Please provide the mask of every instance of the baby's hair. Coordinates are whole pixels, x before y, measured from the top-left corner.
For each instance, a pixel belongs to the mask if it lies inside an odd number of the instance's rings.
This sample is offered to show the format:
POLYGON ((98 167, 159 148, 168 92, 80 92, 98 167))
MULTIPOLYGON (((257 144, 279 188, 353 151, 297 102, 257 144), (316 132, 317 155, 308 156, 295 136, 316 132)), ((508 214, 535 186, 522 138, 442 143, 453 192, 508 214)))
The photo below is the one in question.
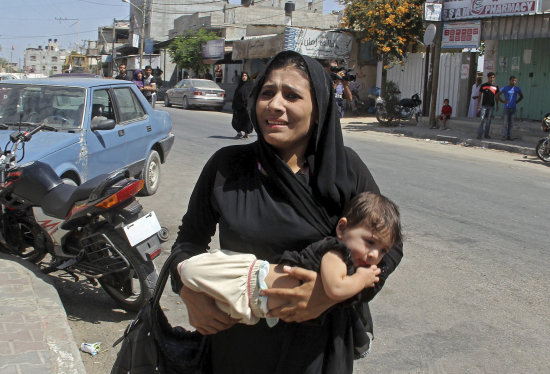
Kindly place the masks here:
POLYGON ((348 220, 349 227, 353 227, 362 224, 369 226, 374 232, 383 235, 389 235, 393 245, 401 243, 403 239, 401 231, 400 214, 398 206, 392 201, 383 195, 370 192, 364 192, 357 195, 349 202, 344 210, 343 216, 348 220))

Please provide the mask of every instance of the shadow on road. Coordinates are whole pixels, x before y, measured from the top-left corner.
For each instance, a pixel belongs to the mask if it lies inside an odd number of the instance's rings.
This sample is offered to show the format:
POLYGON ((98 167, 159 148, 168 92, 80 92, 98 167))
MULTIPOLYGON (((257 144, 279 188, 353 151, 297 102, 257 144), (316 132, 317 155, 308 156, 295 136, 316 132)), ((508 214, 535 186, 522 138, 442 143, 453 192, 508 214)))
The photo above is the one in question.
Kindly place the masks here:
POLYGON ((74 282, 74 280, 65 278, 63 274, 56 274, 52 278, 66 311, 69 321, 82 321, 97 324, 101 322, 119 322, 131 319, 135 317, 136 313, 127 312, 119 307, 103 290, 100 286, 94 286, 84 279, 74 282))

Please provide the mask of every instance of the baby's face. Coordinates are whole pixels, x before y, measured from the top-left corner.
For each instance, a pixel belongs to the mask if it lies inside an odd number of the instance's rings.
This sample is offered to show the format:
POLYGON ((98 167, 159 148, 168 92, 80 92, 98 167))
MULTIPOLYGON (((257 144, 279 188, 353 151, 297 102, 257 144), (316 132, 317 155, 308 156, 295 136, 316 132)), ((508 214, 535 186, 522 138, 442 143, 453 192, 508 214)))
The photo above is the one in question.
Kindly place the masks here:
POLYGON ((350 248, 355 267, 375 265, 378 265, 385 254, 389 251, 392 244, 388 238, 373 232, 371 229, 362 225, 351 227, 347 227, 342 231, 340 239, 350 248))

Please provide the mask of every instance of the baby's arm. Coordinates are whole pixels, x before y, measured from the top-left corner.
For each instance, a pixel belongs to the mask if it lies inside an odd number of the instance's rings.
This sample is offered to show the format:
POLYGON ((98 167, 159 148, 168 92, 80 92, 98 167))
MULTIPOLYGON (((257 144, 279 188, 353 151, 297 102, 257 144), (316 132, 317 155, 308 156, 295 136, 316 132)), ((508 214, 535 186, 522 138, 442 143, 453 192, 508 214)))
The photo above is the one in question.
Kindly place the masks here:
POLYGON ((353 275, 348 276, 347 273, 346 265, 341 254, 336 251, 329 251, 323 257, 321 263, 321 269, 320 273, 322 278, 323 286, 328 297, 336 301, 342 301, 346 300, 362 291, 364 288, 373 287, 379 278, 380 270, 377 266, 373 265, 369 267, 359 267, 353 275))

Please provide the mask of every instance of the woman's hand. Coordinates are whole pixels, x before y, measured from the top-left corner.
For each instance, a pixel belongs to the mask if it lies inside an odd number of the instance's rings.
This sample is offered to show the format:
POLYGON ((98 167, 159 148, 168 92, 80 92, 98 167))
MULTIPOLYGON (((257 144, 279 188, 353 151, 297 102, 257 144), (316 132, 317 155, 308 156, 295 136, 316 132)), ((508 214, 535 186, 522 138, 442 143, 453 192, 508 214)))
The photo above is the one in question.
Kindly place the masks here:
POLYGON ((324 290, 321 279, 318 273, 298 267, 284 266, 284 271, 290 276, 303 282, 303 284, 294 288, 274 288, 263 290, 261 294, 267 296, 276 295, 279 297, 288 300, 286 304, 272 310, 268 314, 269 317, 277 317, 286 322, 302 322, 316 318, 333 305, 337 303, 328 298, 324 290))
POLYGON ((187 308, 189 318, 189 322, 197 331, 203 335, 207 335, 214 334, 227 329, 231 327, 238 322, 237 320, 232 318, 228 315, 220 310, 215 303, 214 299, 203 293, 196 292, 183 285, 179 294, 187 308))

